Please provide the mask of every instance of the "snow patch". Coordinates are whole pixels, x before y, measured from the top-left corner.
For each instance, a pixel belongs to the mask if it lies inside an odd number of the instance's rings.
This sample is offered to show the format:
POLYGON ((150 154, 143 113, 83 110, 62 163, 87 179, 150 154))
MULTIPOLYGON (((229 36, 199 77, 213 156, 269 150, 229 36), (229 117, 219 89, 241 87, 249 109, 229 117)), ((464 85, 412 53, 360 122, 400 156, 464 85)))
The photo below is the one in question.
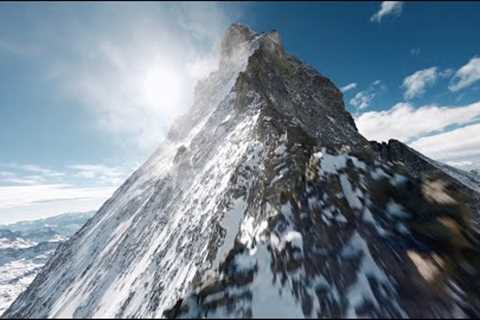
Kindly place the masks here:
POLYGON ((244 199, 240 198, 234 200, 232 207, 224 214, 223 218, 220 222, 221 227, 225 230, 225 235, 221 245, 219 247, 216 254, 215 259, 212 266, 215 268, 225 259, 228 253, 234 246, 234 242, 242 221, 244 217, 244 213, 247 207, 247 204, 244 199))
POLYGON ((406 212, 405 212, 403 207, 392 200, 389 200, 389 201, 386 206, 386 210, 389 215, 394 218, 404 219, 410 217, 410 214, 406 212))
POLYGON ((375 180, 379 180, 382 178, 390 178, 390 176, 386 173, 385 172, 382 168, 378 167, 373 170, 370 171, 370 176, 375 180))
MULTIPOLYGON (((375 279, 379 284, 383 284, 390 291, 395 292, 395 290, 384 271, 378 266, 370 252, 369 248, 366 242, 356 230, 349 242, 342 251, 341 255, 346 258, 349 258, 360 255, 362 260, 357 276, 357 281, 348 288, 347 298, 349 305, 346 315, 347 318, 357 318, 356 309, 362 306, 365 301, 369 301, 377 308, 379 308, 379 304, 371 287, 369 280, 375 279)), ((400 309, 398 310, 403 314, 406 314, 400 309)))
POLYGON ((348 159, 349 158, 345 155, 340 155, 336 156, 325 153, 322 157, 320 166, 323 172, 331 174, 337 174, 339 170, 343 169, 346 167, 346 163, 348 159))
POLYGON ((341 173, 340 177, 340 181, 342 189, 348 203, 352 209, 361 209, 363 206, 361 202, 358 197, 356 192, 354 192, 352 186, 349 181, 347 175, 341 173))

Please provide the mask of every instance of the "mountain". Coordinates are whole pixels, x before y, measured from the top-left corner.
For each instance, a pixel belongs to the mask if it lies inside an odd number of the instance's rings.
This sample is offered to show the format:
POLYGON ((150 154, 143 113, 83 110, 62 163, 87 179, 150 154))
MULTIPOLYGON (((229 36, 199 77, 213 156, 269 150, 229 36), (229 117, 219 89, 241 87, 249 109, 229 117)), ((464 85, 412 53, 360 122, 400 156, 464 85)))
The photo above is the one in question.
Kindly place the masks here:
POLYGON ((74 213, 64 214, 44 219, 14 223, 9 225, 0 225, 0 314, 2 314, 21 292, 25 290, 48 259, 54 252, 59 243, 64 241, 79 229, 88 219, 94 215, 94 211, 85 213, 74 213))
POLYGON ((27 221, 23 221, 6 225, 0 225, 0 230, 6 230, 15 233, 21 238, 30 240, 37 242, 59 240, 64 240, 69 237, 82 227, 84 223, 94 215, 95 211, 89 211, 91 212, 66 213, 46 218, 27 221))
POLYGON ((226 32, 221 44, 221 57, 218 69, 196 86, 193 105, 189 113, 176 120, 165 140, 144 165, 134 172, 82 229, 60 247, 32 283, 3 315, 7 318, 35 317, 408 317, 480 316, 480 266, 478 220, 479 208, 477 180, 461 179, 426 157, 395 140, 383 144, 369 141, 358 132, 352 117, 345 109, 342 94, 330 80, 285 51, 278 32, 259 33, 239 24, 233 24, 226 32))

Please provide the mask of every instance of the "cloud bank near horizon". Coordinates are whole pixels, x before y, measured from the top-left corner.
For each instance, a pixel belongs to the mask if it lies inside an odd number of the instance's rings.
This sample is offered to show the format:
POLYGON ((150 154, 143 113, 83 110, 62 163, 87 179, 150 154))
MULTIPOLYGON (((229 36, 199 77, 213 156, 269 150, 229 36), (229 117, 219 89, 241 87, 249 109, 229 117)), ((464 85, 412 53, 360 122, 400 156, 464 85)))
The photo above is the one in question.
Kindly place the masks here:
POLYGON ((457 107, 448 106, 426 105, 418 107, 406 102, 398 103, 388 110, 366 112, 356 117, 355 121, 360 132, 370 140, 382 141, 386 142, 390 139, 396 139, 408 144, 415 149, 436 160, 442 161, 465 170, 480 169, 480 120, 480 101, 468 105, 457 107))

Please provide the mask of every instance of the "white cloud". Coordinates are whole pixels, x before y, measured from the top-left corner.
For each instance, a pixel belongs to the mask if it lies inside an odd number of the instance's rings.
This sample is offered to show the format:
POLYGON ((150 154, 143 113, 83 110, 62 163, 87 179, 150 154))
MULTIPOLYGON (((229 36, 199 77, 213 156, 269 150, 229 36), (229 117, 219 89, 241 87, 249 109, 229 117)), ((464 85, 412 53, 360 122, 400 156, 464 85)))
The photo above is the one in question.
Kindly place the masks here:
POLYGON ((436 67, 431 67, 426 69, 420 70, 406 77, 403 82, 402 86, 405 90, 404 97, 406 99, 410 99, 424 94, 427 87, 432 86, 436 82, 438 74, 436 67))
POLYGON ((421 50, 420 48, 413 48, 410 50, 410 54, 414 56, 416 56, 420 54, 421 50))
POLYGON ((468 63, 463 66, 457 71, 453 77, 449 86, 449 89, 454 92, 465 88, 480 80, 480 57, 473 57, 468 63))
POLYGON ((22 220, 36 219, 68 212, 97 210, 114 192, 115 188, 110 186, 100 187, 77 187, 66 184, 42 184, 44 185, 24 186, 0 186, 0 224, 11 223, 22 220))
MULTIPOLYGON (((6 167, 11 169, 20 170, 25 172, 29 172, 38 174, 43 176, 52 177, 59 177, 64 175, 64 173, 47 168, 37 165, 33 164, 29 164, 7 163, 0 163, 0 167, 6 167)), ((9 172, 10 174, 14 174, 13 172, 9 172)))
POLYGON ((40 174, 44 176, 51 177, 59 177, 64 175, 64 173, 53 170, 36 165, 31 164, 28 164, 24 165, 17 165, 16 167, 23 170, 32 172, 40 174))
POLYGON ((72 174, 77 177, 88 179, 95 179, 99 183, 107 183, 113 185, 118 185, 126 179, 130 173, 130 170, 124 168, 107 166, 103 165, 83 164, 76 165, 71 165, 67 167, 75 172, 72 174))
POLYGON ((40 166, 32 164, 4 163, 0 163, 0 167, 7 168, 14 171, 1 171, 0 174, 1 179, 0 184, 6 185, 7 184, 11 184, 32 185, 45 183, 49 181, 61 179, 65 174, 65 173, 54 170, 40 166))
POLYGON ((82 176, 83 175, 89 177, 93 177, 102 175, 105 176, 113 176, 113 177, 122 175, 124 174, 120 168, 116 167, 111 167, 103 165, 95 164, 79 164, 77 165, 72 165, 68 166, 68 168, 76 170, 78 174, 82 176))
POLYGON ((480 164, 480 124, 477 123, 447 132, 427 137, 421 138, 411 143, 412 147, 430 157, 441 161, 448 162, 452 165, 460 166, 472 166, 473 162, 480 164))
POLYGON ((34 185, 40 183, 44 181, 42 177, 40 176, 23 176, 25 177, 11 176, 13 177, 9 177, 2 179, 2 183, 6 183, 11 184, 11 183, 15 184, 24 185, 34 185))
POLYGON ((458 167, 463 167, 465 168, 470 167, 475 164, 471 161, 465 160, 461 160, 459 161, 446 161, 447 164, 451 166, 458 167))
POLYGON ((46 185, 23 186, 0 186, 0 209, 14 208, 32 205, 39 202, 80 199, 91 199, 100 198, 106 200, 113 192, 115 188, 109 187, 83 187, 85 188, 76 187, 66 184, 44 184, 46 185))
POLYGON ((0 171, 0 177, 11 177, 16 175, 13 172, 9 171, 0 171))
POLYGON ((367 91, 360 91, 350 100, 350 104, 355 107, 359 109, 364 109, 368 107, 375 96, 375 93, 367 91))
POLYGON ((465 170, 480 169, 480 122, 480 101, 469 105, 458 107, 423 106, 415 109, 410 103, 398 103, 389 110, 376 112, 366 112, 355 119, 359 131, 369 140, 385 141, 394 138, 406 143, 427 156, 465 170), (454 129, 449 129, 454 126, 458 127, 454 129))
POLYGON ((443 78, 447 78, 451 77, 454 73, 454 70, 450 68, 444 70, 439 72, 439 76, 443 78))
POLYGON ((399 1, 383 1, 381 4, 380 10, 373 15, 371 16, 370 21, 375 22, 381 22, 382 18, 389 15, 399 15, 402 11, 403 2, 399 1))
POLYGON ((357 87, 357 83, 351 83, 345 86, 340 88, 340 90, 344 93, 351 90, 355 89, 357 87))
POLYGON ((81 178, 83 182, 93 183, 97 185, 102 184, 118 185, 122 181, 127 178, 130 173, 140 165, 139 163, 134 167, 116 166, 109 166, 101 164, 82 164, 68 165, 60 171, 33 164, 4 163, 0 163, 0 168, 9 168, 9 171, 0 171, 1 183, 4 185, 9 183, 34 185, 35 184, 46 184, 71 183, 73 178, 81 178))
POLYGON ((88 211, 98 209, 102 203, 108 199, 114 191, 128 176, 135 168, 102 165, 80 164, 67 166, 61 171, 55 170, 32 164, 22 164, 10 163, 8 164, 0 164, 0 168, 5 167, 12 169, 8 171, 4 170, 0 171, 0 224, 58 214, 63 212, 88 211))
POLYGON ((374 98, 377 96, 378 91, 382 91, 386 90, 386 86, 382 84, 381 80, 375 80, 375 81, 371 83, 367 89, 359 92, 352 98, 350 99, 349 103, 356 108, 360 110, 369 107, 374 98))
POLYGON ((380 141, 388 141, 388 139, 393 138, 406 142, 419 137, 441 131, 452 125, 463 125, 479 119, 480 115, 480 101, 466 106, 458 107, 451 107, 430 105, 414 108, 410 103, 399 103, 388 110, 367 112, 362 114, 355 119, 359 131, 368 139, 380 141))

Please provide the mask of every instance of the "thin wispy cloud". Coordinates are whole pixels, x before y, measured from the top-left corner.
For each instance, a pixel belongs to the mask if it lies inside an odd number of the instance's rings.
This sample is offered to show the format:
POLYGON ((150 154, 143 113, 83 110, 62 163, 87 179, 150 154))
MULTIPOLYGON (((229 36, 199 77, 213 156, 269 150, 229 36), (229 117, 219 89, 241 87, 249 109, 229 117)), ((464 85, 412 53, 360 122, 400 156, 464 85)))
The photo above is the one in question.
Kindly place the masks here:
POLYGON ((420 48, 413 48, 410 50, 410 54, 413 56, 418 56, 420 54, 421 50, 420 48))
POLYGON ((405 89, 404 98, 407 99, 412 99, 416 97, 420 96, 424 94, 426 89, 434 84, 437 80, 438 76, 437 67, 432 67, 426 69, 420 70, 406 77, 403 81, 402 87, 405 89))
POLYGON ((21 219, 28 219, 32 217, 45 216, 64 212, 96 210, 105 202, 129 175, 133 172, 134 168, 103 165, 104 164, 83 164, 69 165, 60 170, 55 170, 32 164, 25 164, 9 163, 0 165, 0 221, 15 221, 21 219))
POLYGON ((108 183, 112 185, 118 185, 127 178, 131 171, 125 169, 125 168, 105 166, 106 165, 92 164, 81 164, 77 165, 72 165, 67 167, 73 171, 73 176, 88 179, 95 179, 97 182, 97 184, 108 183))
POLYGON ((13 169, 25 172, 40 174, 47 177, 57 177, 62 176, 65 174, 64 173, 48 168, 33 164, 29 164, 9 163, 0 163, 0 168, 6 168, 13 169))
POLYGON ((380 23, 384 17, 391 15, 397 16, 401 14, 403 5, 403 1, 383 1, 380 6, 380 8, 378 12, 371 16, 370 21, 380 23))
POLYGON ((449 78, 454 74, 454 70, 450 68, 440 71, 439 72, 439 76, 442 78, 449 78))
POLYGON ((473 57, 469 62, 456 71, 453 77, 449 86, 449 89, 454 92, 458 91, 470 86, 480 80, 480 57, 473 57))
POLYGON ((0 55, 5 54, 17 56, 33 56, 37 54, 41 51, 39 47, 29 43, 18 43, 11 40, 2 39, 0 34, 0 55))
POLYGON ((370 105, 372 101, 375 97, 375 93, 374 92, 364 91, 360 91, 350 100, 350 104, 356 108, 360 109, 364 109, 370 106, 370 105))
POLYGON ((12 223, 21 220, 37 219, 66 212, 75 212, 96 210, 112 195, 116 188, 111 186, 102 186, 80 187, 68 184, 41 184, 35 185, 0 186, 0 219, 1 223, 12 223))
POLYGON ((3 163, 0 163, 0 169, 6 169, 9 171, 1 171, 0 174, 1 179, 0 181, 0 185, 8 185, 12 184, 17 185, 32 185, 45 183, 54 181, 58 181, 65 176, 65 173, 54 170, 40 166, 32 164, 3 163))
POLYGON ((20 184, 32 185, 37 184, 50 184, 71 182, 75 178, 80 178, 84 182, 91 184, 102 185, 109 185, 116 186, 128 176, 135 169, 129 167, 109 166, 101 164, 84 164, 68 165, 61 171, 43 167, 38 165, 30 164, 18 164, 14 163, 0 164, 0 169, 6 168, 11 171, 4 170, 0 171, 1 185, 20 184))
POLYGON ((110 187, 77 187, 67 184, 48 184, 44 185, 24 186, 0 186, 0 209, 5 209, 21 207, 25 207, 38 202, 44 202, 50 200, 67 200, 83 198, 84 199, 101 199, 103 201, 113 193, 114 188, 110 187))
POLYGON ((354 89, 357 87, 357 83, 351 83, 347 85, 340 88, 340 90, 344 93, 354 89))
POLYGON ((465 160, 453 161, 449 160, 451 161, 446 160, 445 163, 451 166, 457 167, 464 168, 468 170, 468 168, 472 167, 475 163, 471 161, 465 160))
POLYGON ((42 175, 50 177, 57 177, 62 176, 65 174, 63 173, 58 171, 32 164, 26 164, 24 165, 16 165, 13 167, 23 170, 41 174, 42 175))
POLYGON ((349 103, 358 110, 362 110, 368 108, 377 95, 379 91, 383 91, 387 89, 380 80, 376 80, 370 84, 368 88, 357 93, 354 97, 350 99, 349 103))
POLYGON ((14 173, 10 171, 0 171, 0 177, 9 177, 14 175, 14 173))
POLYGON ((40 176, 26 176, 20 177, 13 175, 15 176, 6 177, 2 179, 2 183, 20 185, 33 185, 38 184, 44 182, 44 179, 40 176))

